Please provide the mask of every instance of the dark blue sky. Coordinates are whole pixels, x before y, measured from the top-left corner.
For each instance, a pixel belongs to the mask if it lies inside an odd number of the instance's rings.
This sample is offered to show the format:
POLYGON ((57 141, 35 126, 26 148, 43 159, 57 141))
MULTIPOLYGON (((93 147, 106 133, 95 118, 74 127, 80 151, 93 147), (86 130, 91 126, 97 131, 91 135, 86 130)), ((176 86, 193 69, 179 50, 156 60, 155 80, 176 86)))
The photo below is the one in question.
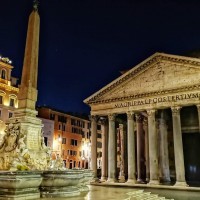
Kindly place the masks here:
MULTIPOLYGON (((193 50, 200 49, 200 0, 156 0, 112 0, 95 0, 91 1, 85 0, 41 0, 39 10, 41 22, 40 37, 39 64, 38 91, 38 105, 45 104, 65 111, 82 112, 89 112, 89 107, 83 103, 83 100, 116 78, 120 75, 119 71, 127 69, 132 67, 156 52, 163 52, 172 54, 183 55, 189 51, 193 50)), ((3 56, 8 57, 13 61, 14 68, 13 75, 20 77, 22 69, 28 17, 32 9, 32 0, 6 0, 1 2, 0 9, 0 52, 3 56)))

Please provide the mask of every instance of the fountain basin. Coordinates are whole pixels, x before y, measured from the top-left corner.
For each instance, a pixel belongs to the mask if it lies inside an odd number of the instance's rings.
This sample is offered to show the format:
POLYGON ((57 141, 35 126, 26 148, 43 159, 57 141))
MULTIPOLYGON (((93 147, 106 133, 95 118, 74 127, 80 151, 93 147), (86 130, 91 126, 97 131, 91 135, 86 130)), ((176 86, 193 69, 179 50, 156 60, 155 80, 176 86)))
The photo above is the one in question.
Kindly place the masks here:
POLYGON ((0 174, 0 199, 7 200, 21 200, 36 199, 40 198, 40 192, 39 187, 42 181, 42 175, 41 177, 42 172, 36 171, 13 171, 15 172, 9 171, 1 171, 0 174))
POLYGON ((84 178, 84 171, 82 170, 68 170, 60 171, 54 170, 56 171, 44 171, 42 175, 43 177, 43 179, 40 187, 41 197, 49 198, 64 197, 76 196, 80 195, 80 190, 78 186, 84 178))

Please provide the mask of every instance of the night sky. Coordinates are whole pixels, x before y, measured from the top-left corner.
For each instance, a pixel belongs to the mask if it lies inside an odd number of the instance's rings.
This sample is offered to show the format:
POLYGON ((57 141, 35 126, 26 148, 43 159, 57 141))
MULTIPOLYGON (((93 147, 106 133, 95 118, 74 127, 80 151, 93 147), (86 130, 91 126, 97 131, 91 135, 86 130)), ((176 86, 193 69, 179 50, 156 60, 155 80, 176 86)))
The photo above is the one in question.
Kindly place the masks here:
MULTIPOLYGON (((120 71, 128 69, 134 66, 156 52, 162 52, 171 54, 184 55, 191 51, 200 49, 200 0, 162 0, 158 1, 152 0, 112 0, 95 0, 91 1, 85 0, 41 0, 39 8, 40 20, 41 20, 40 29, 39 69, 38 86, 38 105, 43 105, 50 106, 65 111, 69 111, 82 113, 84 112, 89 113, 89 107, 83 103, 83 100, 109 83, 120 75, 120 71)), ((12 75, 20 78, 23 62, 28 17, 32 9, 32 0, 1 0, 0 9, 0 54, 5 57, 9 57, 13 62, 14 69, 12 75)))

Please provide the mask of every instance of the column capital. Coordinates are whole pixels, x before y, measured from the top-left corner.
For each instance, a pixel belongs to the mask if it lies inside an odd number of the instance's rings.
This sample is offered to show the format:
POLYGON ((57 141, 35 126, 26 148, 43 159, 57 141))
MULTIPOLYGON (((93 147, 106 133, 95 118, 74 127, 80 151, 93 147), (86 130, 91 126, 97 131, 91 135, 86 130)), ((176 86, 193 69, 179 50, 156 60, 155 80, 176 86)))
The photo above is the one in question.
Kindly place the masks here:
POLYGON ((200 104, 196 104, 197 110, 200 111, 200 104))
POLYGON ((127 119, 130 120, 134 119, 134 112, 133 111, 129 111, 125 114, 127 114, 127 119))
POLYGON ((100 117, 99 119, 99 123, 102 125, 106 125, 108 120, 107 121, 107 117, 100 117))
POLYGON ((110 121, 115 121, 116 115, 117 114, 112 113, 108 115, 109 122, 110 121))
POLYGON ((148 126, 148 120, 145 116, 143 120, 143 125, 146 126, 148 126))
POLYGON ((154 116, 156 111, 155 109, 150 109, 152 110, 147 110, 147 114, 149 118, 149 116, 154 116))
POLYGON ((142 123, 144 118, 141 114, 137 113, 139 114, 136 114, 136 122, 138 123, 142 123))
POLYGON ((172 108, 171 106, 172 115, 179 115, 180 113, 180 111, 181 107, 179 106, 173 106, 172 108))
POLYGON ((89 117, 90 121, 97 122, 98 118, 96 115, 89 115, 89 117))

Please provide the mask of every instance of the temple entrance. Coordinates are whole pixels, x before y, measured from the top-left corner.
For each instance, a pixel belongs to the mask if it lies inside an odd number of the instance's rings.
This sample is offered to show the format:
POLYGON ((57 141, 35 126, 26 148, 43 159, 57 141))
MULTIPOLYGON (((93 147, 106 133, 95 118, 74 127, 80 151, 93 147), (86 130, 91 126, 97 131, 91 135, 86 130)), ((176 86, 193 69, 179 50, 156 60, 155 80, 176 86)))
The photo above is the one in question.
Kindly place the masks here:
POLYGON ((184 158, 185 166, 186 180, 189 185, 194 186, 200 185, 200 159, 199 155, 200 149, 200 134, 198 133, 183 133, 183 142, 184 158))

